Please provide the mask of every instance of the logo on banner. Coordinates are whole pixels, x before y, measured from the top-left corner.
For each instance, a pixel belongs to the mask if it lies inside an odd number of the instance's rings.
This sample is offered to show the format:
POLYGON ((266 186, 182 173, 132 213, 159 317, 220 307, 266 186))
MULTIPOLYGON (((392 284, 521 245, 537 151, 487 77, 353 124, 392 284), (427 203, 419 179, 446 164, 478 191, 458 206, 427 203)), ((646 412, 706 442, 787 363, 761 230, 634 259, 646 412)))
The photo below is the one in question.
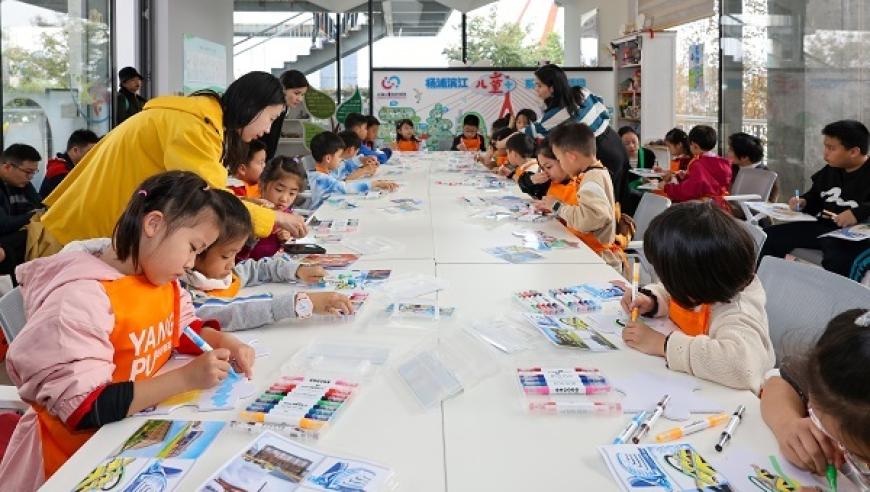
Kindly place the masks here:
POLYGON ((383 89, 388 91, 399 87, 401 83, 401 79, 397 76, 389 76, 382 78, 381 85, 383 89))
POLYGON ((474 83, 473 88, 477 92, 489 95, 504 95, 512 91, 518 87, 517 82, 508 75, 500 72, 492 72, 491 74, 482 76, 474 83))
POLYGON ((376 93, 376 98, 389 99, 405 99, 408 93, 395 91, 401 84, 401 80, 399 76, 393 75, 391 76, 385 76, 382 80, 380 84, 384 91, 380 91, 376 93))

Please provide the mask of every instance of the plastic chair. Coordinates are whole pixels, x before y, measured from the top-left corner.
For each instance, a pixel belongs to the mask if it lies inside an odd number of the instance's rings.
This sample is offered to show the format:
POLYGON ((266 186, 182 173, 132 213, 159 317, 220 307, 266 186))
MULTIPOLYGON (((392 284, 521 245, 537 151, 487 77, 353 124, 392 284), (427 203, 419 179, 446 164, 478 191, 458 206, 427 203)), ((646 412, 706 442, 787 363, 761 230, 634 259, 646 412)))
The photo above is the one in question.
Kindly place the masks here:
POLYGON ((812 348, 825 329, 829 321, 836 315, 849 309, 860 308, 866 309, 870 304, 870 289, 839 275, 808 265, 773 257, 765 256, 757 272, 767 295, 766 309, 768 317, 770 334, 776 355, 777 366, 788 356, 803 356, 812 348))
POLYGON ((25 325, 25 313, 22 294, 17 286, 0 299, 0 326, 6 339, 7 343, 11 343, 25 325))
POLYGON ((628 249, 638 249, 642 248, 642 239, 648 226, 655 217, 671 206, 671 199, 655 193, 645 193, 642 197, 640 201, 633 217, 636 227, 635 237, 639 240, 633 241, 629 244, 628 249))
POLYGON ((755 243, 756 248, 755 252, 757 260, 763 246, 767 238, 767 233, 759 226, 746 221, 738 221, 749 233, 755 243))
POLYGON ((730 193, 732 193, 724 198, 729 202, 737 203, 747 220, 757 224, 759 217, 754 215, 744 202, 759 201, 766 202, 769 198, 777 178, 777 173, 769 170, 754 168, 745 168, 740 170, 731 186, 730 193))

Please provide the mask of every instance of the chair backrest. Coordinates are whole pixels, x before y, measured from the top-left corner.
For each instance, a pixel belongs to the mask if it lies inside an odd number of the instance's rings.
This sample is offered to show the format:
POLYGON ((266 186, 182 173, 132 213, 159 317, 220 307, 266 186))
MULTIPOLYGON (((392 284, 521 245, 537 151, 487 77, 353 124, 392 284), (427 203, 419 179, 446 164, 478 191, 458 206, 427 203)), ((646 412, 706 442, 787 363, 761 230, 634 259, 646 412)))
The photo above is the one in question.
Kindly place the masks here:
POLYGON ((870 307, 870 289, 846 278, 811 265, 765 256, 757 272, 767 295, 766 309, 769 322, 769 330, 776 356, 777 366, 788 356, 801 356, 809 351, 824 331, 829 321, 836 315, 849 309, 870 307))
POLYGON ((755 244, 756 248, 756 261, 767 238, 767 233, 759 226, 746 221, 741 221, 737 220, 749 233, 753 240, 755 244))
POLYGON ((303 156, 301 161, 306 171, 309 172, 314 171, 316 163, 312 155, 308 154, 308 155, 303 156))
POLYGON ((767 201, 769 198, 777 178, 777 173, 769 170, 754 168, 741 168, 731 186, 731 195, 740 195, 755 194, 760 196, 762 201, 767 201))
POLYGON ((671 200, 666 197, 654 193, 648 192, 643 195, 640 201, 633 217, 636 225, 636 230, 634 238, 638 240, 642 239, 646 230, 653 219, 671 205, 671 200))
POLYGON ((14 338, 21 330, 25 324, 25 313, 22 294, 21 295, 20 288, 16 287, 4 295, 0 299, 0 326, 6 339, 7 343, 11 343, 14 338))

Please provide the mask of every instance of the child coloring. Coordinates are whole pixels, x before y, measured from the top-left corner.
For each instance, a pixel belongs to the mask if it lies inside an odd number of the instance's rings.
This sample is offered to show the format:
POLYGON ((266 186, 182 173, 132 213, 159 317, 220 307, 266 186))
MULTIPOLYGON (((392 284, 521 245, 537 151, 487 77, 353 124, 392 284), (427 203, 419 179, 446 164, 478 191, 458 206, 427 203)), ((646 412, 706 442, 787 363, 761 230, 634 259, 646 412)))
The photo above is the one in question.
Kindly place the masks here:
POLYGON ((312 202, 316 208, 331 194, 364 194, 373 189, 391 191, 397 189, 397 184, 391 181, 379 180, 358 180, 347 182, 338 179, 331 174, 340 164, 345 145, 342 139, 332 132, 323 132, 313 138, 310 145, 313 158, 316 162, 315 170, 312 174, 310 182, 312 197, 312 202))
POLYGON ((238 196, 251 198, 255 199, 260 197, 260 192, 259 187, 260 177, 265 167, 267 150, 266 144, 258 140, 254 140, 249 143, 246 162, 230 165, 229 170, 230 175, 227 186, 232 192, 238 196))

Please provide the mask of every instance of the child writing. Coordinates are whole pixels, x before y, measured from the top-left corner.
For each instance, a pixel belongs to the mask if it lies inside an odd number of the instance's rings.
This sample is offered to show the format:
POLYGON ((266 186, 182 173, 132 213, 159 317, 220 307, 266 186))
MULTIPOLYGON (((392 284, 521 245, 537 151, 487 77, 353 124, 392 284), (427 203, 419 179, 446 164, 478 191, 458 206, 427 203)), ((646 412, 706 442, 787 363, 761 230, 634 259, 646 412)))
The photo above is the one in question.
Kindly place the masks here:
POLYGON ((560 219, 586 244, 598 254, 610 265, 618 269, 623 269, 624 255, 621 248, 617 243, 616 218, 618 213, 614 198, 614 191, 609 172, 596 158, 596 142, 594 134, 587 125, 574 122, 565 122, 554 128, 549 135, 549 141, 553 151, 565 173, 571 177, 583 176, 575 196, 576 203, 567 202, 549 195, 534 204, 537 209, 544 212, 551 212, 560 219))
POLYGON ((332 173, 337 179, 344 180, 352 180, 365 178, 373 176, 377 172, 378 163, 377 158, 373 156, 363 156, 358 154, 362 144, 360 139, 357 134, 351 131, 345 130, 338 134, 345 144, 345 148, 342 157, 342 163, 332 173))
MULTIPOLYGON (((301 292, 293 290, 285 293, 237 297, 240 289, 267 283, 285 283, 299 280, 308 284, 315 284, 321 281, 325 274, 324 269, 317 265, 301 265, 283 255, 268 256, 258 260, 249 259, 236 264, 234 260, 252 234, 252 225, 249 213, 240 202, 229 197, 223 200, 225 215, 219 237, 213 244, 197 256, 193 269, 184 276, 184 285, 192 295, 197 314, 201 319, 217 320, 224 332, 255 328, 289 318, 306 318, 312 314, 352 314, 352 305, 346 296, 333 292, 301 292)), ((287 166, 288 159, 278 156, 269 163, 282 162, 276 166, 287 166)), ((285 171, 277 171, 267 168, 266 172, 280 173, 285 171)))
POLYGON ((731 182, 731 166, 727 159, 722 158, 711 151, 716 147, 717 135, 714 128, 704 125, 699 125, 692 128, 688 136, 691 153, 694 157, 688 166, 685 176, 681 178, 671 171, 662 179, 663 187, 660 192, 676 203, 694 200, 712 200, 723 209, 730 212, 730 207, 723 197, 728 193, 731 182))
POLYGON ((476 152, 481 151, 485 148, 483 136, 479 134, 480 122, 477 116, 469 114, 463 118, 463 133, 455 137, 452 142, 450 150, 457 151, 467 151, 476 152))
MULTIPOLYGON (((357 135, 361 142, 364 142, 368 137, 368 118, 364 115, 360 113, 350 113, 345 119, 345 130, 353 132, 357 135)), ((370 156, 376 158, 379 164, 383 164, 389 159, 385 153, 378 150, 374 150, 363 143, 360 144, 359 154, 362 156, 370 156)))
MULTIPOLYGON (((728 137, 728 150, 727 157, 732 163, 732 184, 742 168, 755 168, 765 170, 770 170, 767 166, 763 164, 762 160, 764 156, 764 148, 761 139, 743 132, 739 132, 733 134, 728 137)), ((768 201, 772 202, 776 202, 779 194, 778 186, 778 182, 775 181, 768 201)))
POLYGON ((231 164, 229 168, 229 176, 227 188, 238 196, 251 198, 255 199, 260 197, 259 183, 261 174, 266 164, 266 145, 259 140, 252 140, 248 145, 247 160, 243 163, 231 164))
POLYGON ((195 256, 216 240, 224 214, 218 199, 225 191, 209 189, 205 181, 194 173, 175 171, 152 176, 139 186, 115 226, 111 244, 100 252, 68 251, 27 263, 19 268, 28 322, 9 347, 7 367, 22 399, 31 406, 16 427, 0 469, 0 480, 6 490, 35 490, 74 454, 101 426, 125 418, 177 394, 196 389, 212 388, 228 377, 231 361, 247 376, 251 378, 255 352, 234 337, 209 328, 201 328, 188 295, 177 282, 194 263, 195 256), (187 365, 160 375, 155 375, 176 348, 187 353, 200 354, 187 365), (214 350, 202 354, 180 331, 190 324, 214 350))
POLYGON ((644 236, 644 251, 660 282, 642 288, 634 301, 628 290, 621 303, 628 314, 635 308, 640 315, 669 318, 678 328, 667 336, 651 328, 641 321, 631 321, 623 331, 623 339, 628 346, 644 353, 665 358, 667 368, 738 389, 749 389, 758 394, 765 372, 772 368, 775 360, 768 329, 764 289, 755 274, 755 243, 743 227, 732 217, 711 204, 693 202, 670 207, 652 221, 644 236))
POLYGON ((396 128, 397 132, 396 137, 396 148, 400 151, 416 151, 420 150, 421 142, 416 136, 413 122, 409 119, 401 119, 396 124, 396 128))
POLYGON ((538 171, 538 164, 535 158, 535 144, 531 137, 521 133, 515 133, 507 139, 505 147, 507 158, 506 164, 497 168, 498 173, 518 181, 521 175, 528 171, 538 171))
MULTIPOLYGON (((298 159, 279 155, 272 159, 263 171, 260 177, 260 197, 273 208, 280 211, 291 212, 299 192, 306 188, 306 173, 303 166, 298 159)), ((275 228, 269 236, 259 239, 250 249, 244 248, 239 255, 238 260, 249 259, 259 260, 260 258, 269 257, 281 250, 284 243, 291 239, 292 235, 283 229, 275 228)))
POLYGON ((773 433, 785 458, 796 466, 824 476, 830 464, 841 471, 864 491, 870 488, 870 389, 870 381, 866 376, 866 370, 870 362, 870 312, 865 309, 853 309, 842 313, 833 318, 809 354, 802 357, 789 357, 784 360, 780 371, 773 370, 764 385, 761 397, 761 416, 773 433))
POLYGON ((310 182, 312 198, 312 202, 316 208, 331 194, 363 194, 373 189, 389 191, 393 191, 398 188, 397 184, 391 181, 377 180, 359 180, 347 182, 338 179, 330 173, 339 166, 345 145, 341 138, 331 132, 323 132, 313 138, 310 145, 312 156, 316 162, 315 171, 310 174, 310 182))
POLYGON ((870 132, 862 123, 852 120, 843 120, 829 124, 822 130, 826 165, 811 177, 812 185, 804 194, 789 199, 789 207, 820 218, 815 222, 795 222, 776 225, 765 229, 768 235, 761 254, 783 257, 795 248, 821 249, 823 254, 822 265, 825 269, 848 277, 852 264, 861 253, 870 247, 870 240, 851 241, 819 236, 842 227, 847 227, 867 221, 870 213, 870 132))

